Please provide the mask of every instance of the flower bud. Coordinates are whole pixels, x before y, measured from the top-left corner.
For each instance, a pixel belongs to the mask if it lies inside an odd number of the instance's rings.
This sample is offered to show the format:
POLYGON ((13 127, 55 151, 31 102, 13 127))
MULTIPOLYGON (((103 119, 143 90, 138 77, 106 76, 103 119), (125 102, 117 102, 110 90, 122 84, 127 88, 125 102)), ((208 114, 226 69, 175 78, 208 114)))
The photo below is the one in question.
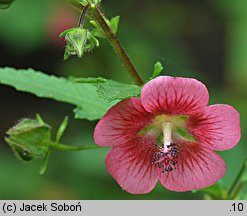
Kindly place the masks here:
POLYGON ((7 143, 8 143, 15 153, 19 158, 25 161, 29 161, 36 158, 44 158, 48 152, 51 141, 51 127, 48 125, 35 119, 23 119, 16 125, 7 131, 8 138, 7 136, 5 139, 7 143))
POLYGON ((99 42, 98 41, 87 29, 81 28, 71 28, 73 29, 69 29, 60 34, 60 37, 65 37, 65 40, 67 44, 65 49, 64 58, 66 60, 72 55, 76 55, 79 57, 81 57, 85 51, 86 52, 91 51, 95 46, 99 46, 99 42))

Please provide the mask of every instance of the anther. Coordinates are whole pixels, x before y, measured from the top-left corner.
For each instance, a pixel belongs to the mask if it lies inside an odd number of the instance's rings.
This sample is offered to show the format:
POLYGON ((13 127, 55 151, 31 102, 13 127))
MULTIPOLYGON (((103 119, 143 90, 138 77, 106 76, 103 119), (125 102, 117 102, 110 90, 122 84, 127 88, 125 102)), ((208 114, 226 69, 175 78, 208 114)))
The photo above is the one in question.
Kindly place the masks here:
POLYGON ((177 145, 173 143, 168 144, 170 145, 166 145, 166 150, 158 148, 159 151, 154 153, 153 156, 152 165, 157 165, 158 167, 158 168, 162 169, 162 172, 169 172, 175 169, 176 169, 177 159, 177 158, 179 151, 177 145))

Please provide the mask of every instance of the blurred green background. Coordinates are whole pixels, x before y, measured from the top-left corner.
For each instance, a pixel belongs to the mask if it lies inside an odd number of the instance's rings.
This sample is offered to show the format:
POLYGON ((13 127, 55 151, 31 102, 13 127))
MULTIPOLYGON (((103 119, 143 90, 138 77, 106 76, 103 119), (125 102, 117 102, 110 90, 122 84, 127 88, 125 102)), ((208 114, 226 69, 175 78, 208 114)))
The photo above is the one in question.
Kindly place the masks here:
MULTIPOLYGON (((128 0, 122 1, 104 0, 103 4, 108 18, 119 14, 121 18, 118 35, 143 78, 147 79, 151 74, 154 62, 159 61, 165 66, 164 74, 176 76, 193 77, 200 80, 206 84, 210 93, 210 103, 225 103, 233 105, 241 114, 242 139, 238 146, 231 150, 220 153, 226 162, 228 169, 223 180, 227 187, 231 184, 238 172, 247 152, 246 134, 247 124, 247 0, 158 0, 154 1, 142 0, 128 0)), ((25 164, 18 160, 4 141, 5 132, 19 120, 24 117, 33 118, 36 113, 40 113, 44 119, 56 129, 66 114, 70 117, 70 123, 62 142, 70 144, 93 144, 92 133, 96 122, 91 122, 73 119, 72 106, 45 99, 40 99, 29 94, 18 92, 11 88, 0 85, 1 104, 0 109, 0 199, 201 199, 203 194, 181 193, 175 193, 167 190, 158 184, 152 192, 146 195, 131 195, 123 191, 105 169, 104 158, 109 149, 92 150, 81 152, 54 152, 51 156, 47 172, 44 176, 39 176, 40 161, 25 164)), ((67 62, 63 62, 63 42, 57 35, 65 29, 76 26, 79 13, 62 1, 48 0, 37 1, 29 0, 16 0, 8 10, 0 10, 0 67, 8 66, 18 68, 33 68, 51 74, 59 76, 101 76, 118 80, 122 82, 130 83, 131 81, 109 45, 106 41, 101 40, 101 46, 81 59, 72 56, 67 62)))

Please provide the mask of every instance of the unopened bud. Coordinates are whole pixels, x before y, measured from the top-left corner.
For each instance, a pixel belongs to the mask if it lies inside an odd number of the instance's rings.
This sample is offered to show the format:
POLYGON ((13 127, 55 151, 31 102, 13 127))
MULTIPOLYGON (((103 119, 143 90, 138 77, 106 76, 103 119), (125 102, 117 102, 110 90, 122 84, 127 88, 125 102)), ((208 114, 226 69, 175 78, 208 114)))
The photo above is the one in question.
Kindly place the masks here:
POLYGON ((10 129, 7 132, 8 137, 5 138, 6 141, 10 146, 19 158, 25 161, 29 161, 36 158, 43 158, 46 156, 49 149, 50 144, 51 140, 51 128, 50 126, 35 119, 24 119, 20 121, 20 122, 10 129))
POLYGON ((66 45, 64 57, 65 60, 69 58, 69 56, 73 55, 77 55, 78 57, 82 57, 82 55, 86 52, 91 51, 95 46, 99 46, 99 42, 98 41, 87 29, 81 28, 74 28, 67 30, 60 34, 60 37, 64 37, 67 45, 66 45))

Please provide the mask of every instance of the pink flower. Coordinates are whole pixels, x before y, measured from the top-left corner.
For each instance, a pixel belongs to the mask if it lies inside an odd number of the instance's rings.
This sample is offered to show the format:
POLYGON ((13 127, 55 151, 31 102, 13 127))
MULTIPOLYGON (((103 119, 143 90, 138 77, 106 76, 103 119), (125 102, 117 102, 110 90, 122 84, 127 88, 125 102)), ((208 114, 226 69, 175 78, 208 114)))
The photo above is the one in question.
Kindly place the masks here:
POLYGON ((209 98, 208 91, 204 84, 194 79, 186 78, 177 78, 166 76, 160 76, 147 83, 143 88, 141 94, 141 98, 134 98, 123 100, 111 108, 98 123, 95 129, 94 136, 95 142, 100 146, 111 146, 112 148, 108 154, 105 161, 106 167, 108 171, 124 190, 130 193, 137 194, 147 193, 151 191, 159 180, 164 187, 170 190, 177 191, 187 191, 207 187, 213 184, 223 176, 226 170, 226 166, 224 160, 213 151, 218 150, 227 150, 232 148, 239 142, 241 134, 239 114, 232 106, 221 104, 207 106, 209 98))

